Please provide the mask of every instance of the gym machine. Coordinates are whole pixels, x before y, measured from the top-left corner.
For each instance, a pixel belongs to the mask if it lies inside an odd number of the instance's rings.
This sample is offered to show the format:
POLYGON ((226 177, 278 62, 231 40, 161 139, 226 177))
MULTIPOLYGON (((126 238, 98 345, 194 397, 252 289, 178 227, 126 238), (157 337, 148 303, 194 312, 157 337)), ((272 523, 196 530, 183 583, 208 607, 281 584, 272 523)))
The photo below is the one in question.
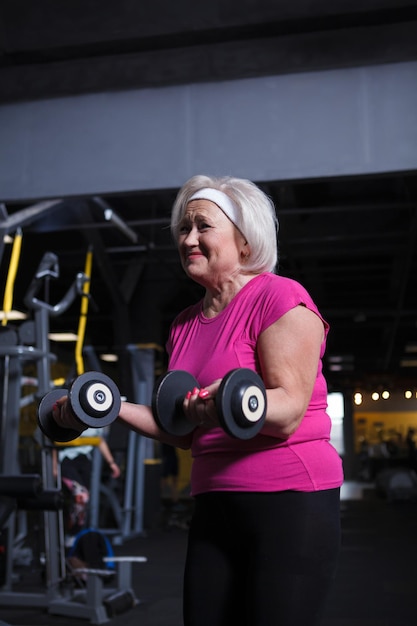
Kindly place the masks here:
MULTIPOLYGON (((20 475, 18 453, 19 443, 20 399, 21 394, 20 383, 22 377, 24 360, 36 363, 38 392, 40 396, 51 390, 50 374, 51 362, 54 357, 49 351, 49 315, 59 315, 69 307, 75 296, 79 293, 83 278, 80 273, 73 284, 60 302, 53 306, 39 299, 38 292, 51 278, 57 278, 59 274, 57 258, 51 253, 45 253, 25 298, 25 303, 29 310, 34 311, 34 321, 26 321, 16 330, 7 328, 1 335, 0 355, 2 359, 3 378, 0 444, 1 475, 20 475)), ((17 599, 11 590, 12 584, 12 566, 14 539, 15 512, 9 517, 8 528, 6 571, 6 582, 0 594, 0 604, 13 604, 17 600, 20 605, 43 606, 54 593, 55 582, 62 578, 65 564, 63 556, 57 548, 60 544, 60 532, 59 514, 55 511, 45 510, 44 516, 46 563, 46 573, 47 589, 46 598, 18 593, 17 599)), ((52 463, 48 457, 42 454, 42 471, 43 491, 48 493, 54 491, 52 463)))
POLYGON ((21 474, 19 465, 19 429, 21 398, 21 384, 24 361, 36 363, 37 377, 37 395, 38 399, 53 391, 51 380, 51 362, 55 357, 49 352, 49 317, 62 314, 77 296, 81 296, 86 277, 81 273, 77 275, 73 284, 60 302, 54 306, 40 298, 39 293, 41 289, 48 293, 47 285, 50 279, 59 277, 58 258, 48 251, 44 256, 26 295, 25 304, 34 314, 34 321, 24 322, 18 329, 6 328, 0 335, 0 352, 3 383, 1 390, 0 455, 0 497, 2 509, 2 527, 6 537, 4 584, 0 589, 0 606, 45 608, 51 613, 84 618, 98 624, 108 621, 109 615, 122 604, 126 609, 138 602, 129 586, 131 564, 134 560, 147 561, 143 556, 118 563, 117 584, 115 588, 106 588, 106 598, 103 592, 103 579, 110 571, 87 571, 86 588, 75 589, 73 582, 68 580, 64 544, 61 491, 56 491, 52 465, 52 446, 43 444, 41 455, 41 476, 32 477, 21 474), (43 511, 44 521, 45 577, 44 585, 45 589, 39 592, 14 591, 13 558, 15 542, 16 512, 32 508, 43 511), (15 478, 15 487, 19 481, 20 494, 15 492, 12 497, 5 487, 11 477, 15 478), (35 490, 33 486, 27 491, 27 482, 30 478, 36 483, 41 481, 41 490, 35 490))

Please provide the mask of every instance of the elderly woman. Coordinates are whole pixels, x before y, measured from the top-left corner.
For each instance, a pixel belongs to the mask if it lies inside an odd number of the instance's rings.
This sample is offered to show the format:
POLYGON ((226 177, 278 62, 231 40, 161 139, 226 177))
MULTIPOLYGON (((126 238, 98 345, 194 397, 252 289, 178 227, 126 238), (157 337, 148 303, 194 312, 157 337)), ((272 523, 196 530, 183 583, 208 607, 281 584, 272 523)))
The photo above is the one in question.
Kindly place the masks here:
MULTIPOLYGON (((336 570, 340 542, 339 491, 343 480, 341 458, 329 442, 331 422, 327 413, 327 389, 321 366, 329 326, 302 285, 274 273, 277 262, 277 220, 274 206, 268 197, 251 181, 228 177, 194 176, 180 189, 173 208, 171 226, 185 273, 205 289, 204 299, 180 313, 172 324, 167 344, 169 368, 189 371, 200 385, 188 391, 183 404, 186 417, 197 426, 190 434, 178 437, 164 433, 157 425, 150 407, 122 402, 119 419, 140 434, 183 448, 191 447, 193 458, 191 488, 196 505, 189 533, 184 583, 184 622, 186 626, 229 626, 234 623, 250 626, 311 626, 319 624, 336 570), (261 431, 250 440, 232 438, 220 427, 214 399, 222 378, 234 368, 249 368, 259 373, 266 387, 267 415, 261 431)), ((66 411, 55 411, 54 417, 63 425, 66 411)))

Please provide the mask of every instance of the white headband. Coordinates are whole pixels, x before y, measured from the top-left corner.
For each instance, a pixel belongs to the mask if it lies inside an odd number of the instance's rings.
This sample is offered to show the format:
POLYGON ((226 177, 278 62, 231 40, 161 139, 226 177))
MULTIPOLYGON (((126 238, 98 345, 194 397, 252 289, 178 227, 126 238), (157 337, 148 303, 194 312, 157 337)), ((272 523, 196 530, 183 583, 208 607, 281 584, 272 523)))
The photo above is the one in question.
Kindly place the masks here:
POLYGON ((241 213, 238 207, 228 195, 221 191, 213 188, 203 188, 192 195, 188 202, 198 199, 208 200, 214 202, 233 223, 242 233, 241 224, 241 213))

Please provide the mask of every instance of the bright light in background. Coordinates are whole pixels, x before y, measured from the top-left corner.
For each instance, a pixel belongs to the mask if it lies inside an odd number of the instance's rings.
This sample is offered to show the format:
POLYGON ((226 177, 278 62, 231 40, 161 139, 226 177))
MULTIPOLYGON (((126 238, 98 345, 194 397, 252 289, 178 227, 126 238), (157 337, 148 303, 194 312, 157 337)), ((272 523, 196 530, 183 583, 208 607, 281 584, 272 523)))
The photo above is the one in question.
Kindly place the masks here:
POLYGON ((417 359, 402 359, 400 362, 400 366, 403 367, 410 367, 412 368, 417 367, 417 359))
POLYGON ((385 390, 382 393, 382 398, 385 399, 389 399, 390 395, 389 391, 385 390))
POLYGON ((379 400, 379 396, 380 397, 378 392, 373 392, 371 396, 372 400, 376 401, 379 400))
POLYGON ((343 431, 344 409, 344 398, 342 392, 334 392, 327 395, 328 405, 327 411, 332 423, 331 432, 331 437, 330 441, 340 455, 344 455, 344 435, 343 431))
POLYGON ((357 391, 354 395, 354 404, 358 406, 362 404, 363 400, 363 398, 362 393, 358 392, 357 391))
POLYGON ((102 353, 104 354, 100 354, 100 359, 106 362, 116 362, 118 361, 118 357, 116 354, 110 353, 102 353))
POLYGON ((0 311, 0 320, 6 319, 12 321, 27 319, 27 314, 17 310, 11 309, 13 310, 11 310, 7 312, 3 311, 4 310, 0 311))
POLYGON ((57 333, 52 332, 48 334, 48 338, 52 341, 61 342, 74 342, 78 339, 77 335, 71 332, 63 332, 57 333))

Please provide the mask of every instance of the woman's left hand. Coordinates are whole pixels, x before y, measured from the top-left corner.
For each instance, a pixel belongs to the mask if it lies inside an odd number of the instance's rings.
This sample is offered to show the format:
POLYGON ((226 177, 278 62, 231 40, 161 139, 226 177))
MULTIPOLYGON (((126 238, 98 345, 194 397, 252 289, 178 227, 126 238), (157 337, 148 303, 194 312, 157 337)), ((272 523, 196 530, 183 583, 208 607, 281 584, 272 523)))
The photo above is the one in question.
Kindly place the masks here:
POLYGON ((187 393, 183 405, 184 412, 188 419, 197 426, 208 429, 219 426, 218 414, 216 408, 215 397, 220 385, 221 380, 217 380, 210 385, 201 389, 195 388, 187 393))

